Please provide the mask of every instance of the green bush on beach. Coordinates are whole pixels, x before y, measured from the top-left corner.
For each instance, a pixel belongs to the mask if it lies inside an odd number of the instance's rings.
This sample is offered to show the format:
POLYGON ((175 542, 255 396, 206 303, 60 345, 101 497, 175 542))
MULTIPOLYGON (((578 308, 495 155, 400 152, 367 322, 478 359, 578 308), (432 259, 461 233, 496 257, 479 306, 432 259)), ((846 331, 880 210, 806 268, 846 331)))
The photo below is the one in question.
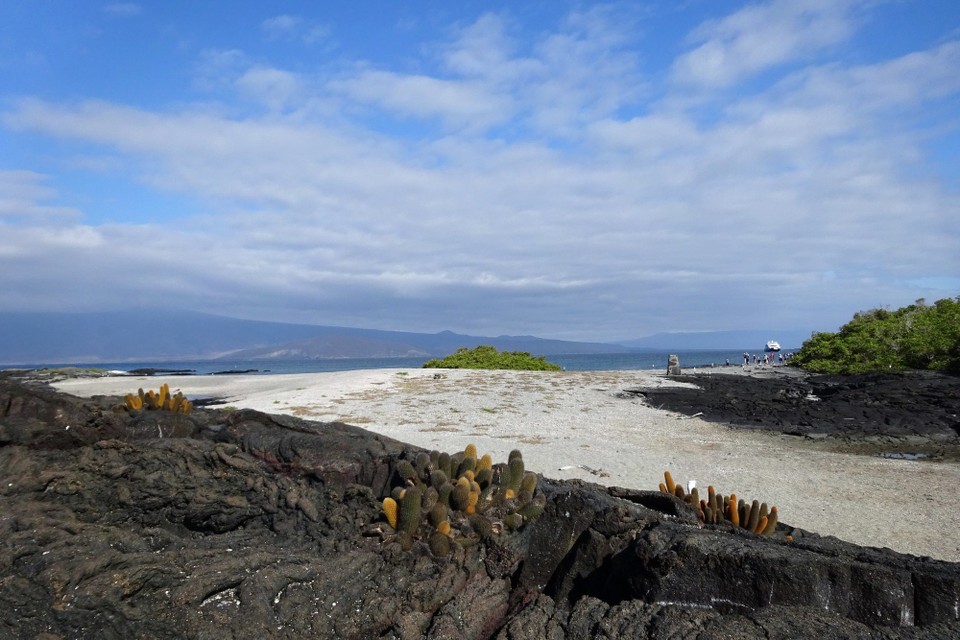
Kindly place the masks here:
POLYGON ((461 347, 456 352, 441 359, 433 359, 423 364, 424 368, 490 369, 552 371, 562 370, 560 366, 547 361, 541 356, 533 356, 527 352, 500 352, 492 346, 482 345, 472 349, 461 347))
POLYGON ((860 373, 895 370, 931 370, 960 373, 960 295, 955 299, 942 299, 929 306, 922 298, 913 304, 893 311, 878 309, 858 313, 836 333, 815 333, 791 359, 791 364, 819 373, 860 373))

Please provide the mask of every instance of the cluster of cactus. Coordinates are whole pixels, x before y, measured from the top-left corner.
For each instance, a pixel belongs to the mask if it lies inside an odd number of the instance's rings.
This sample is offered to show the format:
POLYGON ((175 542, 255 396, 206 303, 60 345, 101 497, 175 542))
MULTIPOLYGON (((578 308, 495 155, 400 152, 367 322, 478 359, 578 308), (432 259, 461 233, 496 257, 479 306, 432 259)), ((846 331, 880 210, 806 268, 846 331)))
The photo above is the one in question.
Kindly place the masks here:
POLYGON ((383 501, 383 508, 388 524, 396 531, 397 539, 404 550, 409 550, 417 540, 425 539, 434 555, 441 557, 448 555, 454 542, 466 547, 507 530, 516 530, 543 513, 545 501, 543 494, 536 495, 538 476, 525 470, 520 450, 511 451, 507 463, 494 465, 489 453, 478 458, 476 445, 470 444, 463 451, 452 455, 435 451, 418 453, 413 461, 405 459, 398 461, 396 470, 399 483, 383 501))
POLYGON ((659 485, 661 491, 675 496, 692 507, 700 521, 709 524, 727 524, 742 528, 759 535, 770 536, 776 529, 778 518, 778 511, 776 506, 769 508, 766 503, 755 500, 750 504, 733 494, 726 496, 716 493, 712 485, 708 486, 708 494, 706 499, 701 498, 697 488, 692 488, 689 492, 685 491, 682 485, 674 482, 669 471, 664 472, 664 482, 659 485))
POLYGON ((146 394, 141 387, 137 395, 127 394, 124 399, 124 404, 128 410, 139 411, 145 409, 164 410, 181 413, 188 414, 192 411, 192 405, 180 391, 171 396, 168 384, 163 384, 157 393, 150 389, 146 394))

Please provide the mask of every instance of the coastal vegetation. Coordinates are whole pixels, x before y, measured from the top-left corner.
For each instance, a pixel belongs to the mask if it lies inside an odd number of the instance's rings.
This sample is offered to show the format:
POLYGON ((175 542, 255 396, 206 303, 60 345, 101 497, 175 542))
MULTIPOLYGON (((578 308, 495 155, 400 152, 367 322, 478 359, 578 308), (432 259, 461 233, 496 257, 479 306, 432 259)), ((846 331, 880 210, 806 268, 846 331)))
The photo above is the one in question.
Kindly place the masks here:
POLYGON ((515 370, 556 371, 562 370, 560 366, 549 362, 542 356, 534 356, 527 352, 498 351, 495 347, 487 345, 481 345, 473 349, 461 347, 456 352, 441 359, 432 359, 423 364, 424 368, 488 369, 515 370))
POLYGON ((815 333, 791 359, 791 364, 819 373, 860 373, 895 370, 930 370, 960 373, 960 296, 955 299, 942 299, 929 306, 922 298, 911 305, 894 310, 876 309, 858 313, 836 333, 815 333))

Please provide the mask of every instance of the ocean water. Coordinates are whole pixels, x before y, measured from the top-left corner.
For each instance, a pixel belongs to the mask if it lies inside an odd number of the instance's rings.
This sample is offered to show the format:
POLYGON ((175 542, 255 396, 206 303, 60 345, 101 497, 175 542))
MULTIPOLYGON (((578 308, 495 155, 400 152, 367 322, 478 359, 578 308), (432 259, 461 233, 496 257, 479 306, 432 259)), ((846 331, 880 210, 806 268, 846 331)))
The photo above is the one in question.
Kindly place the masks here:
MULTIPOLYGON (((183 370, 198 375, 240 373, 255 375, 326 372, 384 368, 420 368, 429 358, 417 357, 318 359, 314 360, 271 360, 161 361, 86 363, 68 363, 36 365, 19 365, 15 368, 54 368, 70 366, 88 367, 121 371, 130 371, 136 369, 152 369, 183 370)), ((742 363, 744 350, 704 350, 694 351, 675 350, 628 353, 550 355, 546 359, 570 371, 666 369, 669 354, 677 354, 682 368, 724 366, 728 360, 732 367, 742 363)), ((756 354, 762 358, 762 351, 756 354)))

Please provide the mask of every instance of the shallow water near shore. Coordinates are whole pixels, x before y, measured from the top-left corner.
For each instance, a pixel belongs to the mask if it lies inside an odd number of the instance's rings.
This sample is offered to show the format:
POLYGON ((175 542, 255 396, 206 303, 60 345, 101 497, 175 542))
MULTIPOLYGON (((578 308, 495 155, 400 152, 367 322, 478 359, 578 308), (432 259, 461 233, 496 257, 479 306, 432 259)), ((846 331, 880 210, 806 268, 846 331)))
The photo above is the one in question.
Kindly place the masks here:
MULTIPOLYGON (((66 363, 6 366, 0 368, 55 368, 74 367, 104 369, 112 371, 155 370, 187 371, 197 375, 236 373, 279 374, 313 373, 392 368, 420 368, 430 357, 412 357, 358 358, 315 359, 311 360, 155 360, 112 362, 70 362, 66 363)), ((728 360, 731 367, 742 365, 744 350, 675 350, 671 351, 649 351, 630 353, 569 354, 547 356, 547 360, 559 365, 568 371, 656 370, 665 369, 669 355, 677 354, 683 368, 725 367, 728 360)), ((758 349, 755 353, 761 360, 764 354, 758 349)))

